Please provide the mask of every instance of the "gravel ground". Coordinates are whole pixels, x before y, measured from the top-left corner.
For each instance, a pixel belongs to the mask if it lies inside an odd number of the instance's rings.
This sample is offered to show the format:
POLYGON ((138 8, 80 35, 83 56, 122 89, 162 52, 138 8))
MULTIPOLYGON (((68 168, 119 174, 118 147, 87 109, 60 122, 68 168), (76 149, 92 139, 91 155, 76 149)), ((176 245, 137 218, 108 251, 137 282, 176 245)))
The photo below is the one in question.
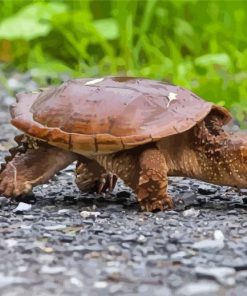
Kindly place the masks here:
MULTIPOLYGON (((174 211, 154 213, 139 212, 133 193, 120 182, 112 195, 105 198, 101 196, 79 193, 74 183, 72 165, 51 180, 49 184, 40 186, 34 190, 34 196, 20 203, 0 198, 0 296, 25 295, 143 295, 165 296, 170 295, 232 295, 247 295, 247 189, 240 193, 228 188, 211 185, 186 178, 170 178, 169 191, 176 199, 176 207, 174 211)), ((0 86, 0 161, 7 154, 7 150, 13 143, 12 138, 16 132, 8 123, 7 105, 13 101, 13 93, 19 90, 37 87, 28 75, 15 75, 0 86)))

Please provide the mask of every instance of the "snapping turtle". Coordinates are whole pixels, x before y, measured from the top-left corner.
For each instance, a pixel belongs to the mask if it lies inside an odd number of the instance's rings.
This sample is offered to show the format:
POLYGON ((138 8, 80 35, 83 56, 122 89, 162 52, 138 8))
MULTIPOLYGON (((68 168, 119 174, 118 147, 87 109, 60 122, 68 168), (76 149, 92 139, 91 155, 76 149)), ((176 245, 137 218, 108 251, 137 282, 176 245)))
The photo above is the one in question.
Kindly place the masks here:
POLYGON ((224 108, 203 100, 188 90, 159 81, 122 77, 107 77, 96 79, 77 79, 68 81, 59 86, 28 93, 17 94, 17 103, 11 107, 12 124, 25 134, 16 137, 17 147, 10 150, 11 156, 7 157, 0 174, 0 194, 8 197, 21 195, 30 191, 33 186, 47 182, 56 173, 77 159, 76 182, 81 190, 96 189, 100 192, 113 189, 117 175, 136 192, 141 209, 149 211, 173 208, 173 202, 167 191, 168 175, 190 177, 217 184, 241 187, 247 187, 247 138, 239 133, 230 134, 224 131, 223 127, 231 118, 230 113, 224 108))

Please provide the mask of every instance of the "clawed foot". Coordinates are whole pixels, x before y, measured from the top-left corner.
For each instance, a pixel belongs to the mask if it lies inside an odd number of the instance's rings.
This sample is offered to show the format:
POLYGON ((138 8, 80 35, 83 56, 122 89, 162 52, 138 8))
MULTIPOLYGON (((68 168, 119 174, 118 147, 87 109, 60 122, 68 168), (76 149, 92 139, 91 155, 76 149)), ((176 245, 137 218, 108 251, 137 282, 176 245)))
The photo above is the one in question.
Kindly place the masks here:
POLYGON ((160 200, 152 203, 148 202, 141 204, 141 209, 144 211, 150 212, 163 211, 169 210, 174 208, 173 201, 169 202, 169 205, 168 203, 164 203, 160 200))
POLYGON ((2 172, 0 176, 0 194, 7 197, 16 197, 21 195, 25 195, 31 192, 33 185, 32 187, 32 182, 26 181, 23 182, 19 182, 17 178, 17 170, 15 166, 12 162, 9 162, 6 167, 2 172))
POLYGON ((76 183, 78 187, 82 192, 86 192, 93 193, 95 192, 100 194, 101 193, 112 192, 116 184, 117 180, 117 176, 114 174, 110 172, 106 172, 106 170, 95 161, 91 160, 90 161, 86 160, 82 161, 82 160, 79 161, 77 165, 76 170, 76 183))
POLYGON ((99 184, 98 183, 97 193, 99 193, 112 192, 115 187, 116 183, 117 183, 117 179, 118 179, 116 175, 110 172, 108 173, 102 174, 98 182, 99 184))
POLYGON ((166 197, 159 200, 154 201, 150 200, 145 200, 140 203, 141 209, 141 210, 145 211, 149 211, 153 212, 158 211, 164 211, 175 208, 174 207, 174 204, 172 198, 167 195, 166 197))
POLYGON ((104 173, 97 179, 87 179, 85 175, 77 175, 76 182, 79 189, 83 192, 95 193, 95 192, 99 194, 108 192, 112 192, 114 190, 117 180, 117 176, 111 173, 104 173))

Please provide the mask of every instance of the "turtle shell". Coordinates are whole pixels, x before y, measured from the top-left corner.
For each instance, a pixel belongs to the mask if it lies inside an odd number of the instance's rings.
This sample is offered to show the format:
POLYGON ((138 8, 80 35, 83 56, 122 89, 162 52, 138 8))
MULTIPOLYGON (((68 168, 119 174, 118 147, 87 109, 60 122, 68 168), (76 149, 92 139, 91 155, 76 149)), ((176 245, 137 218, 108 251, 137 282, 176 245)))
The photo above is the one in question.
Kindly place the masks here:
POLYGON ((30 93, 21 93, 17 95, 17 103, 11 108, 12 124, 25 133, 33 137, 46 141, 55 146, 83 154, 112 153, 120 150, 127 149, 186 131, 202 120, 214 109, 222 118, 224 123, 228 122, 231 117, 228 110, 203 100, 193 93, 181 87, 158 81, 143 79, 123 77, 106 77, 106 78, 70 80, 57 87, 52 87, 30 93))

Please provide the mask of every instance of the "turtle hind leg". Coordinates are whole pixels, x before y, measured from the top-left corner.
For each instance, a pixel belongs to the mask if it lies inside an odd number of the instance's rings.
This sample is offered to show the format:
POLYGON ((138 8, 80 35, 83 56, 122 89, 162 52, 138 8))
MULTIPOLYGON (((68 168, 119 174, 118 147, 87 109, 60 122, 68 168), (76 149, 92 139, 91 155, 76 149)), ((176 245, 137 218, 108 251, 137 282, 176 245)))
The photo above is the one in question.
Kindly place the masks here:
POLYGON ((82 156, 78 161, 76 168, 76 183, 79 189, 83 192, 88 192, 92 193, 95 192, 100 193, 104 193, 108 191, 111 192, 114 188, 116 184, 117 180, 117 176, 111 173, 106 171, 103 166, 102 166, 94 160, 88 159, 82 156))
POLYGON ((29 193, 34 186, 46 183, 54 174, 67 166, 78 158, 78 155, 55 147, 49 146, 51 145, 38 141, 33 148, 27 147, 25 151, 21 151, 17 148, 13 148, 11 156, 9 156, 6 163, 2 168, 0 172, 0 194, 9 197, 15 197, 29 193))
POLYGON ((168 180, 167 174, 168 170, 166 162, 165 157, 158 149, 154 148, 150 148, 143 151, 139 157, 139 163, 140 167, 138 183, 136 187, 137 198, 142 210, 150 211, 170 209, 174 207, 173 202, 171 198, 167 192, 168 180))

